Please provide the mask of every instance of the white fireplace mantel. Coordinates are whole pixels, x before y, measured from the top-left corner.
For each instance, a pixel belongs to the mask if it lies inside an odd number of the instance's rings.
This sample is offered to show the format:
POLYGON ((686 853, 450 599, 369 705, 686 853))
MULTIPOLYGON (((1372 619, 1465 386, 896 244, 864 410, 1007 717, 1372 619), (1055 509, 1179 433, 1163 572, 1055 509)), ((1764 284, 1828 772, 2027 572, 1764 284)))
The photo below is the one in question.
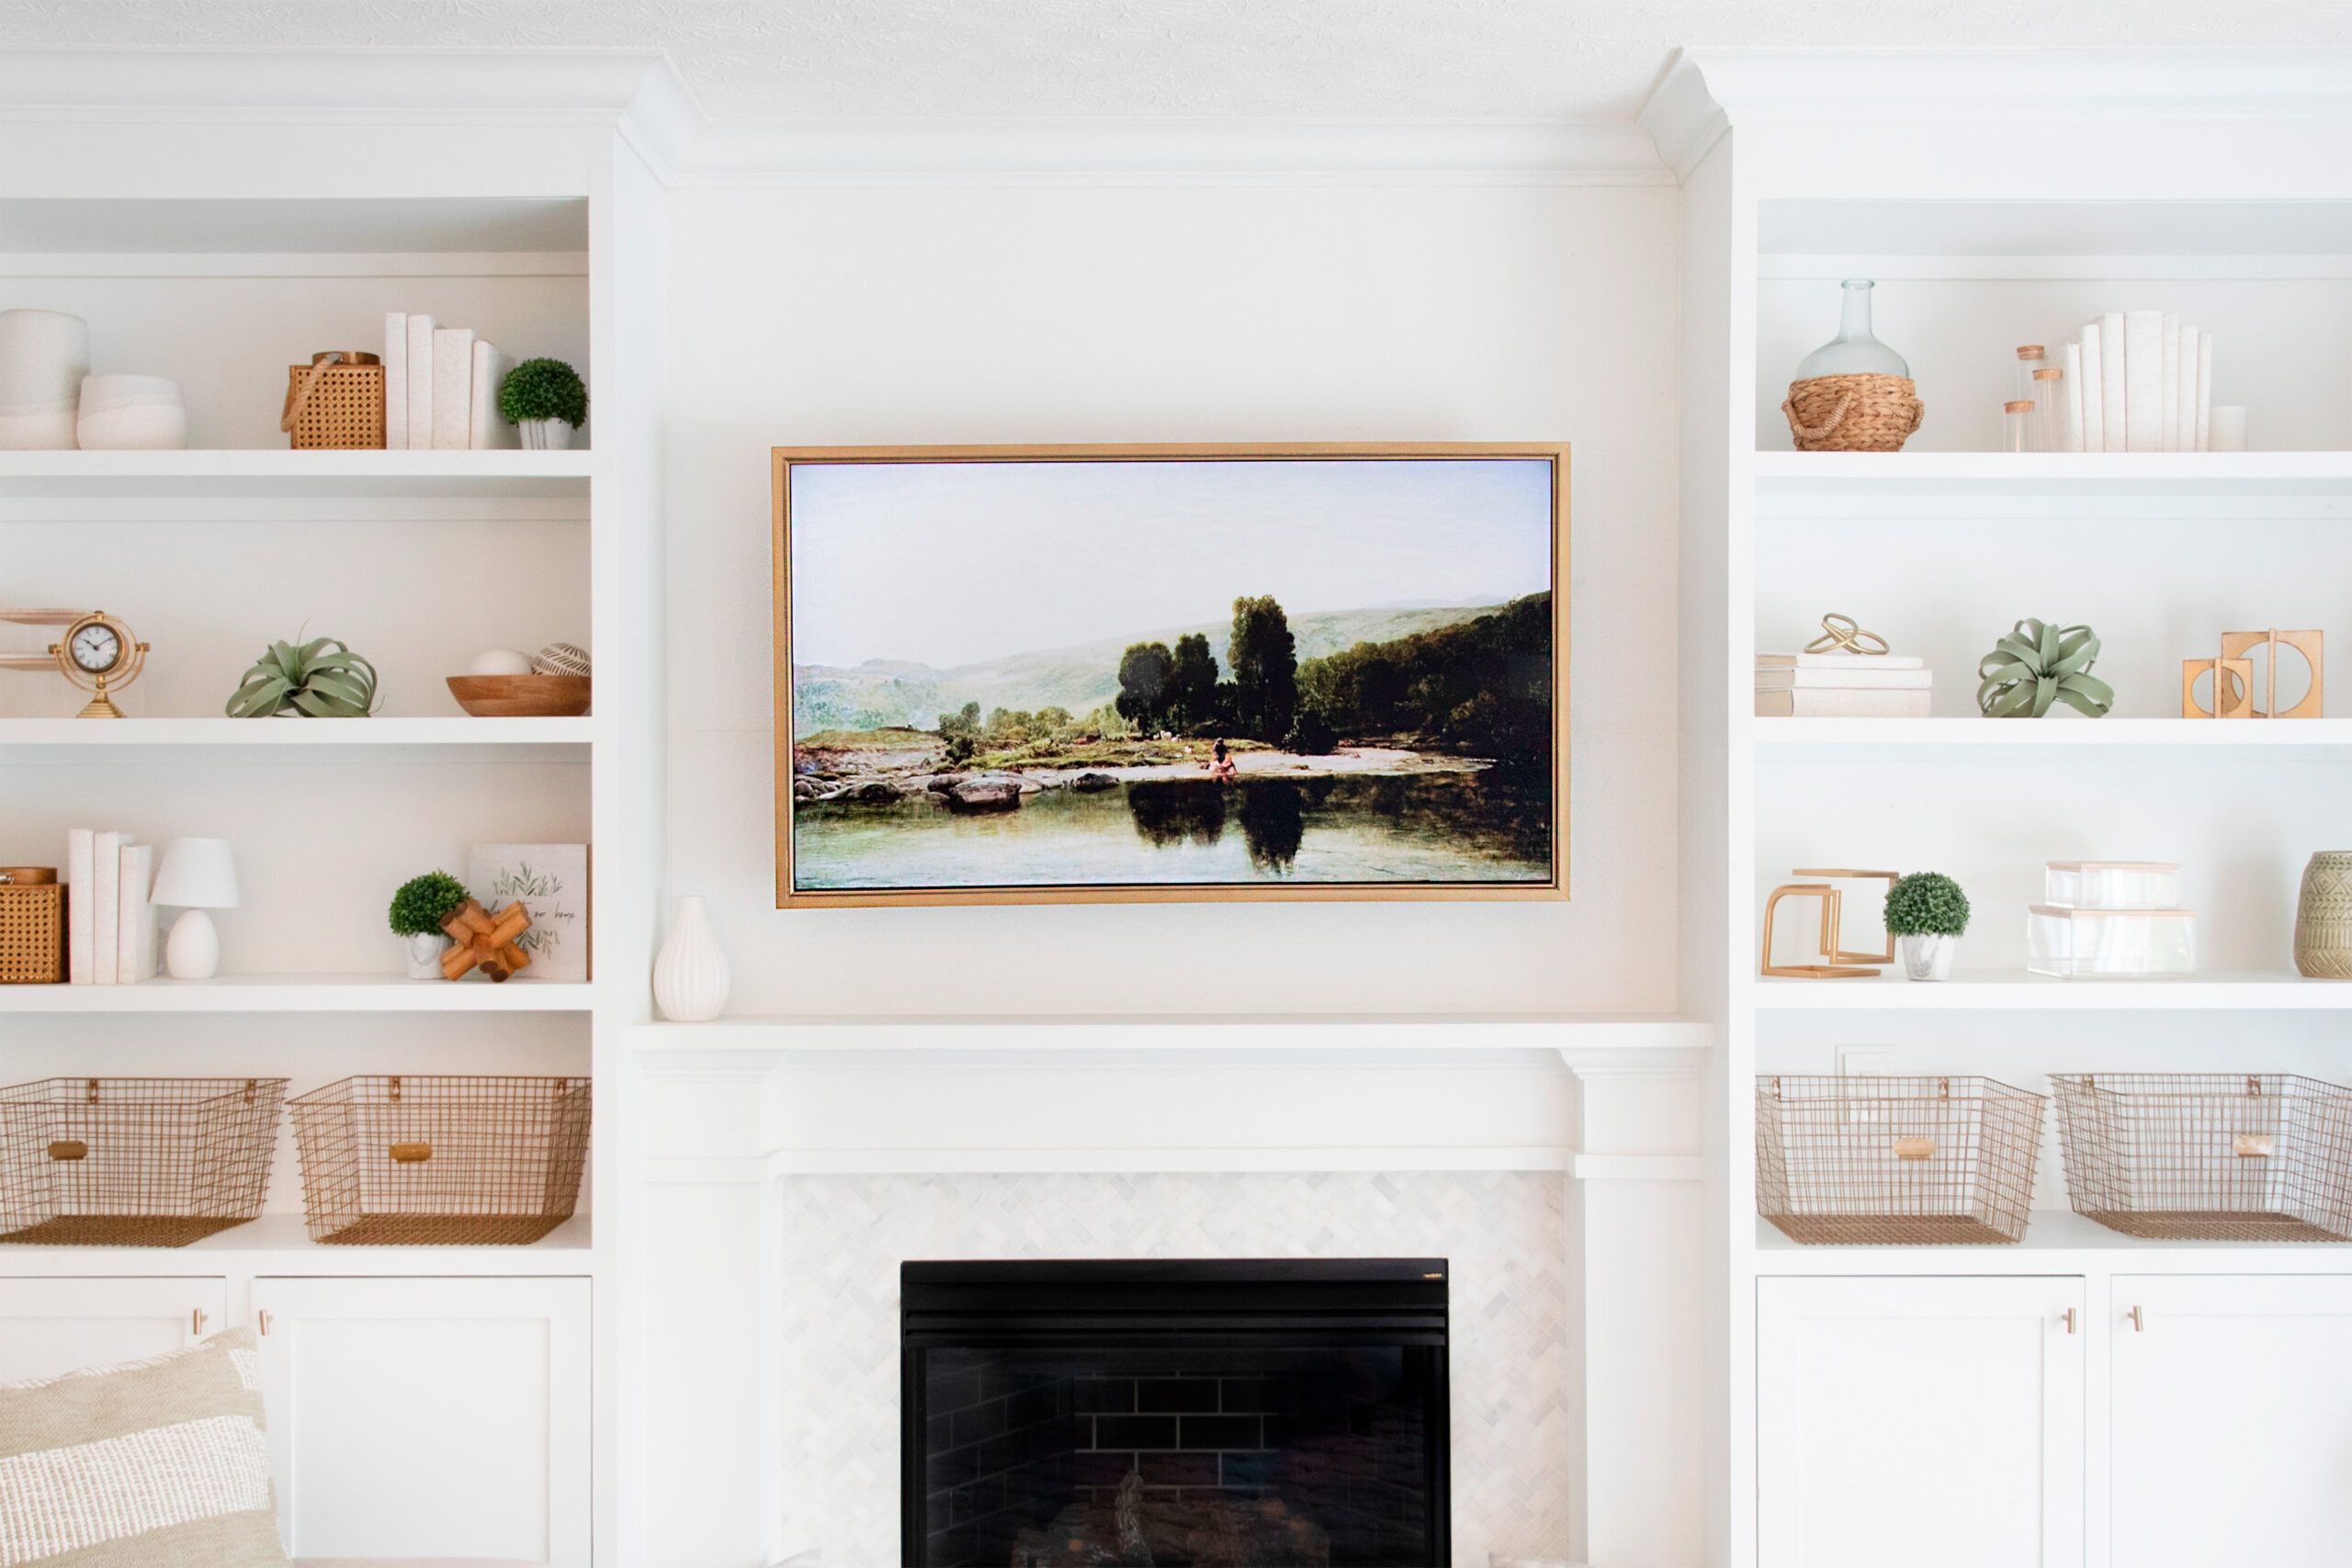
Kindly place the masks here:
POLYGON ((628 1071, 642 1112, 629 1168, 660 1263, 644 1286, 649 1323, 693 1325, 693 1333, 656 1334, 644 1372, 650 1397, 764 1368, 650 1459, 653 1483, 691 1489, 701 1517, 765 1519, 756 1541, 704 1543, 711 1553, 775 1556, 804 1546, 776 1493, 776 1462, 794 1408, 773 1367, 784 1325, 780 1209, 792 1182, 808 1178, 1199 1174, 1204 1180, 1248 1173, 1549 1171, 1566 1183, 1569 1471, 1563 1480, 1576 1557, 1610 1563, 1698 1562, 1702 1342, 1697 1318, 1702 1075, 1713 1043, 1708 1026, 1672 1017, 1317 1018, 775 1020, 639 1025, 628 1032, 628 1071))

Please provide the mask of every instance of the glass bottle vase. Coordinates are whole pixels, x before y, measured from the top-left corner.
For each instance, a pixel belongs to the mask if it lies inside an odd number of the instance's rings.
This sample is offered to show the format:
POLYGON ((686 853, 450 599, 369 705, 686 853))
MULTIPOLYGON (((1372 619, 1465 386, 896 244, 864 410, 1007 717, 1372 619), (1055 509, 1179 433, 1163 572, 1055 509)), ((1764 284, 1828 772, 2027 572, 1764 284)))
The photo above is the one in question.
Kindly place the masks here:
POLYGON ((1907 362, 1874 336, 1871 328, 1871 300, 1875 282, 1865 277, 1843 280, 1841 319, 1838 335, 1803 359, 1794 374, 1798 380, 1835 375, 1872 374, 1908 378, 1907 362))

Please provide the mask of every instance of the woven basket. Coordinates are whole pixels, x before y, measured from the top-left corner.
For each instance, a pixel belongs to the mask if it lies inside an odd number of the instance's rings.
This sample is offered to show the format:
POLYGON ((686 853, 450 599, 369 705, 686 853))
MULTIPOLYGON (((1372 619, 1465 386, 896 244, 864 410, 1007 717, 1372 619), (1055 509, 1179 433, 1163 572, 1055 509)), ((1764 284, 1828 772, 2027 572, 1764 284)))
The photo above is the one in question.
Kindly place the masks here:
POLYGON ((65 887, 58 882, 53 868, 0 867, 0 984, 61 984, 67 980, 65 941, 65 887))
POLYGON ((289 367, 288 391, 280 425, 295 449, 338 448, 385 448, 385 373, 378 355, 359 351, 329 351, 313 355, 311 365, 289 367))
POLYGON ((1919 426, 1925 411, 1911 378, 1880 374, 1847 374, 1815 378, 1792 382, 1781 406, 1797 449, 1807 451, 1898 451, 1919 426))

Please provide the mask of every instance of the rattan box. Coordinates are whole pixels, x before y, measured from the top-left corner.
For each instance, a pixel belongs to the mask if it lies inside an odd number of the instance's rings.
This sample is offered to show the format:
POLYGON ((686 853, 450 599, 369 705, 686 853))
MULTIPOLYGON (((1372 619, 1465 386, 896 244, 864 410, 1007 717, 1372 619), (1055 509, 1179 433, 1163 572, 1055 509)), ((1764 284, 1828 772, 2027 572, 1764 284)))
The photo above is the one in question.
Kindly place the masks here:
POLYGON ((62 984, 67 981, 66 921, 66 889, 52 868, 0 867, 0 984, 62 984))
POLYGON ((1756 1091, 1758 1213, 1792 1238, 1808 1244, 2014 1243, 2028 1225, 2044 1098, 1982 1077, 1759 1077, 1756 1091))
POLYGON ((378 355, 359 351, 329 351, 314 355, 311 365, 290 367, 281 427, 294 449, 380 449, 386 447, 386 373, 378 355))
POLYGON ((287 1080, 280 1078, 53 1078, 0 1089, 0 1241, 43 1246, 182 1246, 255 1218, 264 1201, 287 1080))
POLYGON ((591 1124, 591 1081, 583 1077, 375 1076, 348 1077, 289 1101, 301 1167, 308 1232, 316 1242, 344 1245, 522 1245, 541 1239, 575 1213, 591 1124))
POLYGON ((2260 1241, 2352 1241, 2352 1089, 2296 1076, 2230 1074, 2053 1074, 2066 1182, 2075 1211, 2115 1231, 2146 1239, 2260 1241))

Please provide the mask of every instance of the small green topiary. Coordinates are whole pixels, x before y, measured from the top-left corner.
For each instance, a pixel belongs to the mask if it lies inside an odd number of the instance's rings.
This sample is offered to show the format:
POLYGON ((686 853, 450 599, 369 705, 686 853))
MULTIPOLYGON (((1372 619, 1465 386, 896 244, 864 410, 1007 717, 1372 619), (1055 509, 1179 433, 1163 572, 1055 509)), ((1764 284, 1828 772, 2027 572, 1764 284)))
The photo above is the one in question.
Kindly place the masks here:
POLYGON ((535 358, 521 362, 508 373, 498 394, 499 412, 511 425, 536 420, 558 419, 577 427, 584 424, 589 399, 582 378, 569 364, 551 358, 535 358))
POLYGON ((393 895, 389 910, 389 923, 392 931, 403 937, 442 933, 444 920, 469 899, 468 889, 453 876, 438 870, 414 877, 402 885, 393 895))
POLYGON ((1960 936, 1964 933, 1970 916, 1970 902, 1954 879, 1940 873, 1920 873, 1903 876, 1894 883, 1884 900, 1884 928, 1894 936, 1928 935, 1960 936))

